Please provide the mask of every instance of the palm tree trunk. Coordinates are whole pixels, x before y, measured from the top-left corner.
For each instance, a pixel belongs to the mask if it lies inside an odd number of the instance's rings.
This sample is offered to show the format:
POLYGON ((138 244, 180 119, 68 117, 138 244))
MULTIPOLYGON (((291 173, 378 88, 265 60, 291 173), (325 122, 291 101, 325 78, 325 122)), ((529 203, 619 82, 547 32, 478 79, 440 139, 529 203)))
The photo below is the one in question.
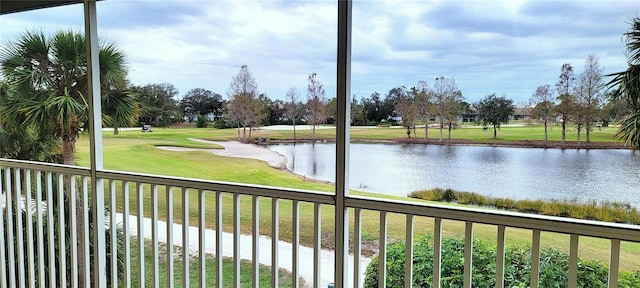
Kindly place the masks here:
MULTIPOLYGON (((64 177, 64 185, 65 193, 67 196, 68 201, 76 201, 76 211, 69 211, 69 213, 76 213, 76 223, 75 227, 69 227, 72 229, 76 229, 77 235, 77 241, 76 243, 78 259, 78 271, 79 287, 84 287, 84 279, 90 275, 84 275, 84 265, 89 263, 84 263, 85 256, 84 243, 84 218, 82 198, 81 198, 80 194, 72 195, 71 182, 75 180, 69 176, 64 177)), ((69 165, 75 165, 75 155, 74 157, 76 137, 74 136, 63 136, 62 149, 63 163, 69 165)))

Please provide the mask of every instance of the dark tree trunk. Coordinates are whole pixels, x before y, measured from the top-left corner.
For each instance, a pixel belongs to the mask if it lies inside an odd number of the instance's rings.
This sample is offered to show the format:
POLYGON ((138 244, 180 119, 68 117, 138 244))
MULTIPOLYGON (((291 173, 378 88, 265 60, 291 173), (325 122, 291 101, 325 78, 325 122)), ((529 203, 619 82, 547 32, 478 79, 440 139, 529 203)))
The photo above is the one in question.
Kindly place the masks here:
MULTIPOLYGON (((83 242, 85 233, 84 228, 84 212, 82 204, 82 199, 79 193, 72 195, 71 182, 75 180, 71 177, 64 177, 64 188, 68 201, 76 201, 76 211, 69 211, 69 213, 76 213, 76 223, 75 227, 70 227, 70 229, 76 229, 77 235, 77 241, 76 243, 78 259, 78 267, 79 287, 84 287, 84 281, 85 277, 89 277, 89 275, 84 275, 84 265, 89 263, 84 263, 85 255, 86 251, 84 249, 85 247, 83 242)), ((69 165, 75 165, 75 155, 74 157, 76 137, 74 136, 63 136, 62 149, 63 163, 69 165)))

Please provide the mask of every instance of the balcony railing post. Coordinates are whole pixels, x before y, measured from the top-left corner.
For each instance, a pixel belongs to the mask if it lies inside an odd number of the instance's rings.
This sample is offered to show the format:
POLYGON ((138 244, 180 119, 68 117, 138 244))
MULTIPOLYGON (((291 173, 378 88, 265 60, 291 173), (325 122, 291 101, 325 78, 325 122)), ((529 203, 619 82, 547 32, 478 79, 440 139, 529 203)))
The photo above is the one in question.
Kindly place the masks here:
POLYGON ((345 204, 345 197, 348 196, 349 186, 349 177, 348 173, 349 169, 350 113, 350 80, 351 48, 351 27, 352 5, 351 0, 338 0, 338 6, 337 49, 337 100, 336 143, 336 171, 335 238, 336 243, 335 254, 335 287, 346 287, 348 256, 348 237, 349 233, 348 226, 348 210, 345 204))
MULTIPOLYGON (((94 287, 106 287, 107 281, 105 273, 106 269, 106 257, 103 257, 106 252, 105 230, 104 187, 103 179, 97 178, 97 171, 103 170, 102 141, 102 131, 100 77, 99 64, 99 52, 97 28, 96 0, 84 0, 84 15, 87 68, 87 84, 89 88, 87 92, 87 99, 89 110, 90 150, 92 187, 93 187, 92 207, 94 236, 94 255, 99 257, 94 257, 93 267, 94 287)), ((84 263, 86 266, 90 263, 84 263)))

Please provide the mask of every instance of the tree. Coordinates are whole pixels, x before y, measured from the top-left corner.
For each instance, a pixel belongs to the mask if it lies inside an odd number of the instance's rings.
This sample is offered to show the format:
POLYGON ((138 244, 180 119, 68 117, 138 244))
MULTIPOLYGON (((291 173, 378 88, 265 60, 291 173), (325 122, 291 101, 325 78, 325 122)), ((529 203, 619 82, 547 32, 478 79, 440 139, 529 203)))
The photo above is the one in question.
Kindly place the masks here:
POLYGON ((540 117, 542 119, 544 127, 544 143, 548 143, 548 121, 551 116, 552 110, 554 106, 552 97, 552 93, 549 84, 545 84, 537 87, 535 93, 531 96, 531 101, 535 106, 533 111, 535 115, 540 117))
POLYGON ((428 135, 429 121, 433 112, 433 104, 434 92, 429 88, 428 84, 424 81, 419 81, 416 86, 411 89, 416 106, 417 118, 422 119, 425 125, 425 141, 428 140, 428 135))
POLYGON ((602 101, 603 95, 602 91, 604 86, 603 77, 603 69, 599 64, 599 59, 593 55, 589 55, 586 60, 584 70, 580 75, 576 91, 577 102, 580 104, 582 117, 586 126, 586 142, 590 144, 590 133, 593 127, 593 124, 597 118, 598 110, 600 107, 602 101))
POLYGON ((308 78, 307 97, 307 103, 309 124, 312 125, 312 138, 315 142, 315 133, 316 125, 322 123, 325 119, 325 114, 327 101, 323 84, 316 79, 316 73, 311 73, 308 78))
POLYGON ((448 129, 448 140, 451 141, 451 133, 458 120, 459 116, 463 113, 463 107, 464 109, 463 102, 464 98, 462 95, 461 91, 457 90, 449 94, 445 99, 445 103, 443 116, 447 125, 448 129))
MULTIPOLYGON (((415 104, 414 98, 412 93, 408 93, 405 87, 400 87, 391 90, 395 93, 397 101, 396 108, 397 114, 402 117, 402 124, 406 129, 407 137, 411 139, 411 128, 415 128, 415 122, 417 118, 417 108, 415 104)), ((415 131, 414 134, 415 137, 415 131)))
POLYGON ((513 100, 507 98, 503 96, 498 98, 495 94, 488 95, 473 106, 478 110, 479 117, 483 121, 483 125, 492 124, 494 133, 494 139, 497 138, 497 128, 499 128, 501 123, 507 123, 509 116, 513 114, 515 108, 513 104, 513 100))
POLYGON ((623 99, 630 111, 620 123, 620 128, 617 135, 627 143, 637 148, 640 148, 640 18, 636 17, 631 22, 631 27, 627 32, 623 34, 625 41, 627 53, 627 60, 628 66, 627 70, 607 75, 614 78, 607 83, 607 87, 613 90, 612 100, 623 99))
POLYGON ((169 83, 163 83, 159 84, 148 84, 144 86, 133 86, 131 89, 137 94, 140 105, 140 117, 143 122, 148 124, 151 123, 155 126, 161 127, 165 127, 170 125, 174 119, 178 117, 178 106, 175 98, 179 93, 175 86, 169 83))
POLYGON ((180 108, 186 118, 190 121, 196 120, 201 116, 206 116, 210 113, 220 112, 222 109, 224 100, 221 95, 203 88, 195 88, 190 90, 185 94, 180 102, 180 108))
POLYGON ((434 100, 436 115, 439 117, 440 131, 439 141, 443 141, 443 131, 445 120, 449 123, 450 129, 454 112, 459 109, 459 105, 463 98, 461 92, 457 87, 454 79, 440 76, 435 79, 434 88, 434 100))
POLYGON ((351 124, 355 126, 362 126, 367 125, 368 120, 367 120, 366 116, 366 112, 364 108, 364 103, 365 99, 361 98, 359 103, 356 99, 356 95, 353 95, 352 99, 351 108, 351 124))
POLYGON ((129 90, 103 90, 102 104, 102 108, 105 114, 103 117, 103 122, 105 126, 113 127, 115 135, 119 134, 119 127, 129 127, 134 125, 139 114, 140 109, 139 104, 134 93, 129 90))
POLYGON ((230 100, 228 104, 228 110, 235 121, 237 125, 239 136, 239 130, 242 125, 243 131, 243 135, 241 140, 245 142, 247 141, 246 128, 249 127, 249 140, 251 137, 251 133, 252 127, 257 123, 256 110, 258 105, 257 96, 259 95, 256 81, 249 70, 247 65, 243 65, 237 75, 232 78, 228 93, 230 100))
MULTIPOLYGON (((87 99, 83 96, 88 94, 88 85, 86 48, 84 35, 69 31, 62 31, 49 38, 42 32, 25 32, 18 41, 6 43, 0 54, 0 63, 2 67, 2 75, 6 81, 11 92, 1 102, 3 123, 11 123, 22 126, 24 130, 32 129, 32 133, 39 135, 53 135, 60 140, 61 145, 62 163, 75 166, 75 143, 80 133, 86 126, 88 115, 87 99)), ((125 89, 127 84, 124 55, 112 44, 99 44, 100 85, 105 92, 113 92, 125 89)), ((78 221, 78 241, 84 238, 83 222, 84 218, 82 208, 75 211, 78 221)), ((82 267, 90 264, 83 262, 85 252, 83 242, 78 242, 78 265, 82 267)), ((74 198, 70 193, 71 189, 65 189, 68 199, 73 199, 81 207, 81 196, 78 192, 74 198)), ((79 269, 80 277, 84 277, 83 269, 79 269)), ((65 186, 70 187, 69 178, 65 186)))
POLYGON ((286 107, 285 114, 288 119, 292 121, 293 129, 293 134, 294 142, 298 141, 297 140, 296 133, 296 128, 295 126, 297 121, 301 114, 301 109, 302 103, 299 103, 298 96, 299 96, 296 88, 290 88, 287 93, 286 97, 287 101, 286 107))
POLYGON ((572 66, 568 63, 564 63, 561 68, 561 73, 558 81, 556 84, 556 89, 559 95, 557 98, 560 102, 556 107, 556 111, 562 115, 562 131, 561 142, 564 143, 566 142, 566 126, 570 119, 570 116, 575 106, 575 97, 571 93, 575 84, 575 79, 572 66))

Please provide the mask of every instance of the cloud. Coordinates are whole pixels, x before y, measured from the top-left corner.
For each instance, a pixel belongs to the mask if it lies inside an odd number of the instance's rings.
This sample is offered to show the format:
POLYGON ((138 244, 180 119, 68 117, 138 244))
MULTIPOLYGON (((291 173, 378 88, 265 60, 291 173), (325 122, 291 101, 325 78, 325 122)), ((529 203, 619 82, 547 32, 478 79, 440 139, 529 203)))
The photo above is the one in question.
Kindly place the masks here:
MULTIPOLYGON (((571 63, 579 74, 588 54, 596 55, 607 73, 624 69, 626 65, 621 36, 628 28, 630 18, 639 15, 640 3, 636 1, 496 1, 357 1, 353 2, 352 94, 364 98, 376 91, 384 95, 391 88, 401 86, 411 87, 420 79, 431 83, 439 75, 455 78, 467 101, 473 102, 490 93, 503 94, 518 103, 526 101, 539 85, 556 83, 562 63, 571 63)), ((98 2, 99 32, 102 40, 115 42, 128 57, 130 81, 138 85, 166 82, 174 84, 182 94, 193 88, 204 88, 225 95, 232 78, 245 63, 256 78, 260 90, 273 98, 282 99, 290 87, 306 92, 306 77, 314 71, 323 83, 329 97, 335 96, 337 5, 335 1, 193 1, 109 0, 98 2)), ((0 41, 15 39, 23 30, 35 28, 53 32, 70 28, 82 31, 82 5, 73 5, 64 7, 0 16, 0 41)))

